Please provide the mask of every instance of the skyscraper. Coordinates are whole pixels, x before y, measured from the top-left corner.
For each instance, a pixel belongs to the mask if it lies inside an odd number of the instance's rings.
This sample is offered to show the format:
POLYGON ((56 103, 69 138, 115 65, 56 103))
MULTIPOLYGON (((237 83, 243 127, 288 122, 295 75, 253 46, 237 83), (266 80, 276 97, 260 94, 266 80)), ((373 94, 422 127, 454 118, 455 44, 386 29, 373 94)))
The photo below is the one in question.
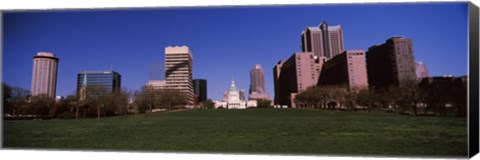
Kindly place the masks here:
POLYGON ((328 58, 330 58, 343 52, 344 51, 344 47, 343 32, 341 25, 338 25, 334 26, 328 26, 328 30, 329 44, 331 46, 329 46, 331 54, 330 53, 331 57, 328 58))
POLYGON ((271 100, 271 99, 267 93, 266 93, 264 81, 264 71, 261 65, 259 64, 255 64, 253 68, 251 69, 250 74, 250 83, 249 96, 249 100, 271 100))
POLYGON ((281 100, 280 95, 282 88, 280 85, 280 75, 282 68, 282 67, 285 62, 284 60, 280 60, 274 67, 273 69, 273 73, 274 89, 274 104, 280 104, 281 100))
POLYGON ((351 88, 357 88, 368 87, 367 74, 365 60, 365 54, 363 50, 347 50, 335 56, 326 62, 323 67, 321 73, 322 74, 319 80, 318 85, 334 85, 345 86, 351 88))
POLYGON ((285 62, 281 61, 276 65, 274 69, 275 100, 275 105, 287 105, 293 107, 295 107, 294 99, 297 94, 307 89, 308 87, 316 85, 317 83, 321 68, 324 62, 323 60, 317 60, 314 55, 310 52, 299 52, 295 53, 285 62))
POLYGON ((311 52, 316 56, 325 56, 326 54, 326 49, 324 46, 323 41, 325 40, 322 31, 319 27, 306 27, 304 31, 303 31, 301 35, 302 45, 302 51, 305 52, 311 52))
POLYGON ((106 70, 108 71, 83 71, 77 74, 77 96, 81 98, 79 99, 84 99, 86 95, 91 93, 85 93, 84 91, 88 88, 94 89, 97 93, 95 94, 104 95, 109 93, 118 92, 121 90, 121 76, 120 74, 116 72, 111 70, 106 70))
POLYGON ((31 95, 36 96, 41 94, 45 94, 52 98, 55 98, 56 94, 57 74, 59 57, 58 59, 53 53, 43 52, 38 52, 36 56, 33 57, 33 66, 31 86, 31 95))
POLYGON ((329 26, 324 20, 319 26, 315 27, 306 27, 304 31, 303 31, 301 35, 302 45, 302 52, 313 52, 315 56, 320 57, 325 57, 328 59, 344 51, 343 31, 340 25, 333 26, 329 26))
POLYGON ((187 46, 169 46, 165 48, 165 70, 166 88, 178 90, 186 95, 187 97, 188 104, 193 104, 194 98, 194 93, 192 81, 192 56, 191 52, 187 46))
POLYGON ((194 91, 197 101, 198 102, 205 102, 207 98, 207 80, 203 79, 194 79, 193 81, 193 85, 194 91))
POLYGON ((429 76, 429 73, 427 68, 424 63, 420 61, 416 61, 415 63, 416 73, 417 79, 421 80, 421 79, 429 76))
POLYGON ((261 65, 259 64, 255 64, 253 68, 251 69, 250 74, 250 87, 249 94, 252 94, 252 92, 263 93, 265 92, 264 75, 264 71, 261 65))
POLYGON ((369 48, 366 54, 367 65, 368 81, 369 85, 378 88, 387 88, 390 86, 395 86, 402 85, 404 82, 416 80, 416 76, 414 58, 413 48, 411 39, 406 38, 402 37, 392 37, 383 44, 379 45, 375 45, 369 48))

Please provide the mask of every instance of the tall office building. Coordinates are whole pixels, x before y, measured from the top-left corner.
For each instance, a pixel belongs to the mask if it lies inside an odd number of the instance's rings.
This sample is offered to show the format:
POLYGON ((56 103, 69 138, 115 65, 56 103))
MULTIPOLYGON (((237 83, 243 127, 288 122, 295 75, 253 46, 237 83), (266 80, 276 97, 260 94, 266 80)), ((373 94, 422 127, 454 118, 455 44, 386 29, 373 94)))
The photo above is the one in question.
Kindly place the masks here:
POLYGON ((344 51, 343 31, 340 25, 333 26, 329 26, 324 20, 318 27, 306 27, 304 31, 303 31, 301 35, 302 45, 302 52, 313 52, 315 56, 320 57, 325 57, 328 59, 344 51))
POLYGON ((281 61, 274 67, 274 71, 275 105, 287 105, 291 107, 295 107, 294 99, 297 94, 304 91, 309 87, 317 85, 318 78, 320 75, 320 71, 324 63, 324 59, 318 61, 315 57, 313 53, 309 52, 298 52, 294 54, 285 62, 281 61))
POLYGON ((207 80, 203 79, 194 79, 193 81, 193 85, 194 91, 197 101, 198 102, 205 102, 207 99, 207 80))
POLYGON ((150 87, 155 90, 164 89, 165 89, 166 85, 166 81, 164 80, 149 80, 146 84, 147 87, 150 87))
POLYGON ((429 73, 427 68, 424 63, 420 61, 416 61, 415 63, 416 73, 417 79, 421 80, 421 79, 429 76, 429 73))
POLYGON ((261 65, 259 64, 255 64, 253 68, 251 69, 250 74, 250 79, 249 100, 271 100, 270 96, 267 93, 265 89, 264 78, 264 71, 261 65))
POLYGON ((52 98, 55 98, 56 94, 57 75, 59 58, 55 57, 53 53, 44 52, 40 52, 35 56, 33 58, 33 68, 31 86, 31 95, 36 96, 41 94, 45 94, 52 98))
POLYGON ((304 31, 303 31, 301 35, 302 45, 302 51, 305 52, 311 52, 315 54, 313 55, 320 56, 325 56, 327 52, 325 51, 326 47, 325 49, 323 42, 324 42, 324 37, 322 31, 319 27, 306 27, 304 31))
POLYGON ((263 93, 265 92, 264 75, 264 71, 261 65, 259 64, 255 64, 253 68, 251 69, 250 74, 250 85, 249 94, 252 94, 252 92, 263 93))
POLYGON ((379 45, 375 45, 369 48, 366 54, 367 65, 368 81, 369 85, 378 88, 387 88, 390 86, 398 86, 407 81, 411 81, 416 80, 416 75, 414 58, 413 47, 411 39, 406 38, 402 37, 392 37, 383 44, 379 45))
POLYGON ((86 96, 91 93, 86 92, 86 88, 90 88, 97 93, 94 94, 104 95, 115 92, 120 92, 121 88, 121 75, 118 73, 114 71, 110 70, 105 70, 107 71, 83 71, 77 74, 77 96, 81 99, 85 99, 85 95, 86 96))
POLYGON ((335 56, 326 62, 323 67, 321 73, 321 77, 319 78, 318 85, 332 85, 345 86, 349 88, 361 88, 368 87, 367 74, 365 60, 365 54, 363 50, 347 50, 338 55, 335 56))
POLYGON ((264 71, 261 65, 256 63, 250 71, 250 86, 248 99, 251 100, 265 100, 270 99, 267 93, 266 94, 264 79, 264 71))
POLYGON ((274 66, 273 70, 273 74, 274 88, 274 103, 275 105, 280 104, 281 100, 280 95, 282 88, 282 86, 280 86, 280 75, 282 68, 282 67, 285 62, 284 60, 281 60, 274 66))
POLYGON ((169 46, 165 48, 165 72, 166 88, 178 90, 183 93, 187 96, 188 104, 193 104, 194 100, 194 93, 192 81, 192 54, 188 46, 169 46))
POLYGON ((341 25, 338 25, 334 26, 329 26, 328 28, 329 46, 331 54, 331 57, 333 57, 343 52, 344 51, 344 47, 343 32, 341 25))

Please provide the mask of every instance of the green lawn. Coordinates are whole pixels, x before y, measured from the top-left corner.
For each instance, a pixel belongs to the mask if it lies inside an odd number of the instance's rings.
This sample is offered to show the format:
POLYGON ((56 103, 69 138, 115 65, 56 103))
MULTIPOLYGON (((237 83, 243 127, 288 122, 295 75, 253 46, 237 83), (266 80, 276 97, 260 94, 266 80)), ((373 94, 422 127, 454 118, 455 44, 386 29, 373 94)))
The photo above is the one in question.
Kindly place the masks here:
POLYGON ((419 117, 378 113, 364 113, 318 110, 294 109, 249 109, 245 110, 192 110, 164 113, 115 117, 98 119, 64 120, 4 121, 3 128, 4 148, 64 149, 75 150, 153 151, 174 152, 243 153, 292 154, 365 155, 398 156, 446 156, 465 157, 467 153, 467 123, 465 118, 419 117))

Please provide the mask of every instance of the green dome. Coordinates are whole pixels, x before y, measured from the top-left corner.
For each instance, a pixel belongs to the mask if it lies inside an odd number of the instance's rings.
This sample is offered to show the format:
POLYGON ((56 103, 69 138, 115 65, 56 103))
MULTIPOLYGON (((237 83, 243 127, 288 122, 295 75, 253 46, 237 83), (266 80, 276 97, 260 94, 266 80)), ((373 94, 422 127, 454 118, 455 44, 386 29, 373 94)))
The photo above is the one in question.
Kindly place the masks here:
POLYGON ((238 91, 238 89, 235 85, 235 83, 233 79, 232 82, 230 89, 229 87, 229 91, 238 91))

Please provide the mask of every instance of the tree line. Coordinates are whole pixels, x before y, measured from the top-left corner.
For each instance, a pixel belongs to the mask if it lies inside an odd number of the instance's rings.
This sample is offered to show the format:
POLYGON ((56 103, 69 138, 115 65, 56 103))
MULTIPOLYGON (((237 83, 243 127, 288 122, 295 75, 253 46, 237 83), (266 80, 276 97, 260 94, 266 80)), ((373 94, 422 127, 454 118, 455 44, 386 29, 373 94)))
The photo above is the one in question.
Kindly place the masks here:
POLYGON ((3 108, 4 118, 11 119, 39 118, 43 119, 56 118, 76 119, 83 118, 99 118, 104 117, 125 115, 129 114, 148 113, 159 109, 168 110, 179 109, 185 106, 187 102, 186 96, 181 92, 175 90, 165 89, 154 89, 145 85, 139 91, 129 91, 124 88, 118 91, 108 92, 106 88, 95 86, 89 86, 82 88, 77 92, 74 92, 62 99, 57 100, 45 94, 41 94, 36 96, 32 96, 29 90, 19 87, 13 87, 3 83, 3 108))
POLYGON ((416 116, 421 115, 444 116, 455 116, 466 117, 467 105, 467 84, 456 79, 451 79, 446 79, 447 82, 437 83, 426 80, 420 82, 416 81, 408 81, 396 86, 391 86, 387 88, 350 88, 343 86, 313 86, 295 96, 294 102, 298 108, 309 108, 332 109, 350 110, 354 111, 359 110, 365 110, 369 111, 376 110, 381 110, 398 114, 407 114, 416 116))

